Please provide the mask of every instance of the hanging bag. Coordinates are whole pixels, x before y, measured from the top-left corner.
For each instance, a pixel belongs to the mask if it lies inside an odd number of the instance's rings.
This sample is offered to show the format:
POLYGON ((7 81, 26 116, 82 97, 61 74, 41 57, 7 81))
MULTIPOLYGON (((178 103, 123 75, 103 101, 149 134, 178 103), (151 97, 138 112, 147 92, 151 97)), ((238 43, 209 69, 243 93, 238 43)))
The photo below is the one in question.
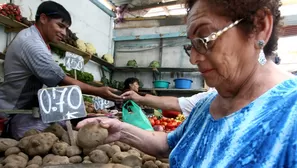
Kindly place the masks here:
POLYGON ((129 100, 123 105, 122 110, 122 118, 123 122, 125 122, 135 126, 141 128, 145 130, 153 131, 154 130, 148 119, 145 114, 144 114, 142 110, 134 101, 130 100, 129 100))

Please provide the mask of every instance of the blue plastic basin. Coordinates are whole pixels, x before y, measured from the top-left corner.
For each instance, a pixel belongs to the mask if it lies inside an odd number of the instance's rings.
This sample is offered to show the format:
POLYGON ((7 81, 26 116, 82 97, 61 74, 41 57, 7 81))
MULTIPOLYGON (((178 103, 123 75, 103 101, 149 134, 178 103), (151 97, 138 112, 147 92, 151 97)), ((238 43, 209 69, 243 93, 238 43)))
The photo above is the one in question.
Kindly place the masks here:
POLYGON ((180 89, 190 89, 191 87, 191 85, 193 81, 189 79, 179 78, 174 80, 175 84, 175 88, 180 89))

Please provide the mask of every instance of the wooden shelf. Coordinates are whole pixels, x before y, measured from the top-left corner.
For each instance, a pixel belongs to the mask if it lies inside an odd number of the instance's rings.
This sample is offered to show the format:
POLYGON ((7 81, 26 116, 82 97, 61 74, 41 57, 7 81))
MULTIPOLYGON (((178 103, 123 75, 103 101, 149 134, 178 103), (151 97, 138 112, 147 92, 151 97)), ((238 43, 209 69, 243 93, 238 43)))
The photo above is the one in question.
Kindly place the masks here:
MULTIPOLYGON (((148 67, 115 67, 114 69, 115 71, 124 72, 152 72, 153 70, 152 68, 148 67)), ((172 68, 166 67, 165 67, 158 68, 158 71, 161 72, 198 72, 198 68, 172 68)))
POLYGON ((0 16, 0 23, 4 25, 5 27, 10 28, 16 29, 20 30, 28 27, 28 26, 20 22, 13 20, 8 17, 1 15, 0 16))
POLYGON ((109 63, 102 59, 96 56, 92 56, 91 60, 95 62, 108 68, 108 69, 113 70, 115 69, 114 65, 109 63))
POLYGON ((65 51, 71 52, 77 55, 79 55, 83 57, 85 62, 85 65, 90 59, 91 55, 88 53, 82 51, 77 48, 63 42, 59 42, 61 43, 51 43, 51 45, 65 51))
POLYGON ((153 91, 160 92, 166 92, 181 93, 191 93, 195 94, 198 93, 205 92, 208 90, 203 88, 199 89, 173 89, 175 88, 170 89, 166 89, 152 88, 141 88, 140 91, 143 92, 155 92, 153 91))

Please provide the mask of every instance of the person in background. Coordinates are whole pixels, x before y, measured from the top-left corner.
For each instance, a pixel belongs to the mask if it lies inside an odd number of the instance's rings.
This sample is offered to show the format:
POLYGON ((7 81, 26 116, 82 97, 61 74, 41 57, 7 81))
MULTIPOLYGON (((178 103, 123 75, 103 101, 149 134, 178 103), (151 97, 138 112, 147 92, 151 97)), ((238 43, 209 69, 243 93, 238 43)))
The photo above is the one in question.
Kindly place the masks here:
MULTIPOLYGON (((118 90, 107 87, 94 87, 86 84, 67 76, 54 60, 51 53, 49 43, 59 43, 66 35, 66 31, 72 23, 71 17, 68 11, 61 5, 52 1, 46 1, 41 3, 37 10, 36 16, 35 20, 36 24, 19 32, 7 49, 4 67, 4 81, 0 88, 0 109, 8 110, 13 109, 31 109, 38 106, 37 92, 45 85, 49 87, 54 87, 58 85, 78 85, 81 89, 83 93, 96 95, 109 100, 114 100, 121 99, 121 97, 112 93, 118 90)), ((39 119, 35 119, 30 115, 19 114, 12 117, 9 122, 9 131, 12 137, 18 139, 28 130, 32 129, 36 129, 41 131, 48 126, 39 119)))
POLYGON ((146 94, 143 96, 141 96, 137 93, 133 91, 128 91, 121 95, 125 101, 129 99, 132 100, 141 105, 152 107, 158 109, 167 110, 171 110, 181 112, 186 117, 188 117, 190 113, 198 101, 199 101, 206 97, 211 93, 216 91, 215 89, 211 88, 206 92, 200 93, 194 95, 190 97, 179 97, 179 98, 172 96, 156 96, 148 94, 146 94))
POLYGON ((267 168, 278 167, 297 167, 297 138, 296 134, 297 128, 297 77, 279 68, 270 58, 276 49, 281 25, 280 0, 198 0, 186 0, 187 16, 187 34, 192 44, 190 59, 191 63, 198 66, 201 73, 209 87, 213 87, 217 90, 198 102, 189 116, 180 126, 171 133, 146 131, 118 120, 98 117, 81 121, 76 127, 80 128, 89 123, 97 122, 109 132, 106 142, 121 141, 139 149, 148 154, 161 157, 169 157, 170 167, 175 168, 201 167, 206 168, 245 167, 263 167, 267 168))
POLYGON ((123 92, 131 91, 138 92, 139 90, 139 80, 137 78, 131 77, 132 78, 127 78, 124 82, 124 87, 123 92))

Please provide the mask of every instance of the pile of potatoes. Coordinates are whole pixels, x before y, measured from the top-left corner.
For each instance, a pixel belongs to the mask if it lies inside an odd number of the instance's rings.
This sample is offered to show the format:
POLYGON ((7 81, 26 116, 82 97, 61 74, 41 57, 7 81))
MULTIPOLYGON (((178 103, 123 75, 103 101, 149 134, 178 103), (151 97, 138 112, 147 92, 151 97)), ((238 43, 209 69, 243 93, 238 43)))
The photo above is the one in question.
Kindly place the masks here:
POLYGON ((97 124, 89 124, 82 128, 78 131, 74 131, 74 137, 75 145, 70 145, 68 134, 59 124, 53 124, 43 132, 39 132, 35 130, 31 130, 25 133, 24 137, 19 141, 12 139, 4 138, 0 138, 0 152, 4 154, 4 156, 0 161, 0 167, 9 168, 36 168, 57 165, 78 164, 90 164, 94 163, 98 164, 102 164, 101 168, 130 168, 128 167, 137 168, 169 168, 168 159, 158 159, 152 156, 145 154, 137 149, 119 141, 108 144, 103 144, 108 134, 107 130, 101 127, 97 124))

